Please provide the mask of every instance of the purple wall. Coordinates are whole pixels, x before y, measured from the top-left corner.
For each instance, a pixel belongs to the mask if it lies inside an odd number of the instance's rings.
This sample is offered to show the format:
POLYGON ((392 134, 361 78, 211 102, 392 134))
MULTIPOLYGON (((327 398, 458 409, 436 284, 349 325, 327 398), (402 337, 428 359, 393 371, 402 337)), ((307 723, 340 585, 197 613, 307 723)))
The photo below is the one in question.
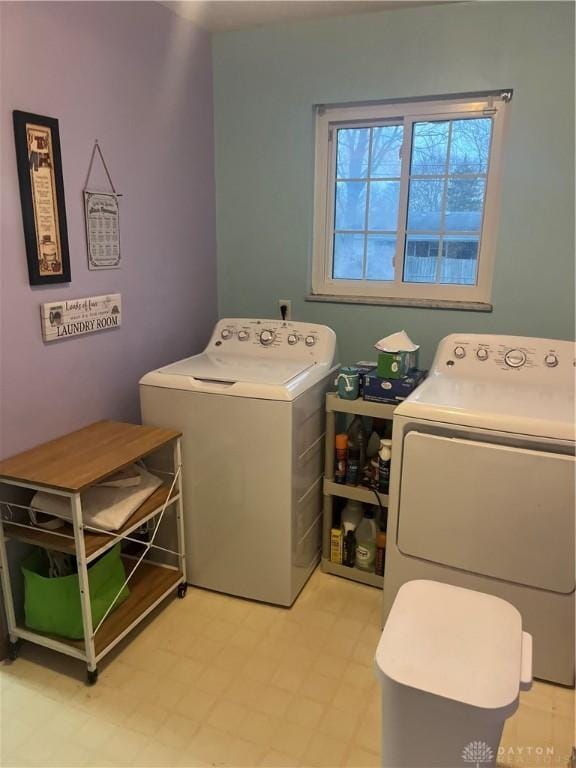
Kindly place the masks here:
POLYGON ((0 404, 0 456, 7 456, 101 418, 139 420, 137 380, 144 372, 199 350, 207 340, 216 316, 216 290, 211 48, 208 34, 153 2, 1 2, 1 103, 0 404), (30 288, 28 281, 12 128, 13 108, 59 118, 72 276, 71 285, 30 288), (97 272, 87 270, 82 193, 93 143, 98 137, 118 192, 124 193, 120 203, 122 269, 97 272), (39 303, 109 293, 122 293, 123 327, 45 345, 41 337, 39 303))

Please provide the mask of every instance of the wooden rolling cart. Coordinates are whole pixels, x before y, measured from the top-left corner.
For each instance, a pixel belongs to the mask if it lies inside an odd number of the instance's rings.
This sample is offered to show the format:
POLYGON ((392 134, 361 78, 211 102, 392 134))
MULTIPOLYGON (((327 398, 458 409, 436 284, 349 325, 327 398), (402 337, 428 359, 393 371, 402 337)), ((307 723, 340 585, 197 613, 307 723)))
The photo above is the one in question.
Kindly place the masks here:
POLYGON ((2 587, 8 625, 10 658, 16 658, 19 640, 29 640, 86 662, 88 685, 96 682, 98 674, 97 663, 160 603, 172 593, 184 598, 187 589, 183 522, 180 433, 173 430, 109 421, 101 421, 0 462, 0 563, 2 587), (15 608, 6 545, 9 539, 72 555, 77 558, 84 640, 76 641, 27 629, 15 608), (133 463, 145 459, 151 471, 160 473, 166 480, 129 518, 118 531, 110 531, 88 525, 83 521, 81 492, 133 463), (120 541, 130 541, 137 554, 123 557, 130 595, 114 610, 108 612, 97 626, 93 627, 87 566, 120 541), (28 505, 2 500, 2 489, 12 485, 30 491, 42 490, 69 499, 72 521, 55 530, 47 530, 33 525, 27 518, 28 505), (166 512, 174 515, 176 550, 155 544, 156 535, 166 512), (148 541, 130 536, 145 524, 149 529, 148 541), (176 560, 176 565, 168 565, 165 560, 176 560))
POLYGON ((322 571, 381 588, 383 587, 383 577, 357 568, 341 565, 330 560, 330 537, 333 515, 333 500, 335 496, 358 501, 368 504, 377 504, 376 493, 382 507, 388 507, 388 495, 379 492, 367 487, 336 483, 334 479, 336 423, 336 413, 342 413, 392 421, 396 405, 370 402, 362 399, 350 400, 339 398, 336 393, 327 393, 326 398, 326 431, 325 454, 325 471, 323 489, 324 496, 323 509, 322 560, 322 571))

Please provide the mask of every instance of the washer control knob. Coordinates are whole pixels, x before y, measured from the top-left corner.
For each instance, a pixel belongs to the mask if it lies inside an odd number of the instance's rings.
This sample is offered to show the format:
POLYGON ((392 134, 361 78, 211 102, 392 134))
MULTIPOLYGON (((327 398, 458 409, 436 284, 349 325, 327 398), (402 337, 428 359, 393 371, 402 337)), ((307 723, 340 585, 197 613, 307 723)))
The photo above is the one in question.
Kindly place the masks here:
POLYGON ((288 335, 287 340, 289 345, 293 345, 297 343, 298 342, 298 338, 296 334, 292 333, 288 335))
POLYGON ((477 358, 482 361, 484 361, 488 359, 489 355, 489 353, 487 349, 483 348, 479 348, 476 353, 477 358))
POLYGON ((464 358, 466 354, 466 349, 462 346, 456 346, 454 350, 454 356, 459 359, 460 359, 464 358))
POLYGON ((559 363, 558 357, 554 353, 550 353, 545 356, 544 361, 544 362, 546 366, 551 368, 556 367, 559 363))
POLYGON ((231 338, 232 334, 232 330, 228 328, 224 328, 221 332, 221 338, 225 340, 231 338))
POLYGON ((305 344, 310 347, 314 345, 316 343, 316 339, 313 335, 309 335, 305 337, 305 344))
POLYGON ((522 350, 516 349, 510 349, 505 355, 504 359, 506 364, 510 367, 515 368, 520 368, 525 364, 526 360, 526 354, 522 350))
POLYGON ((244 341, 248 339, 249 337, 249 332, 245 330, 240 330, 238 333, 238 337, 239 341, 244 341))
POLYGON ((273 331, 269 330, 263 330, 260 334, 260 343, 265 346, 270 345, 274 341, 275 335, 273 331))

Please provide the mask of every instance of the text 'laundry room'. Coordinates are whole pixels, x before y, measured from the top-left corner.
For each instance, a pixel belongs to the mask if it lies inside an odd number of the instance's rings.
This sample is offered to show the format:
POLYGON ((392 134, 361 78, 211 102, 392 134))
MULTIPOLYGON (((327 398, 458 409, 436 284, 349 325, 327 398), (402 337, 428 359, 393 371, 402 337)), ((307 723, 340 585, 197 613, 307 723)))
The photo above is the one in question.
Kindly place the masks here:
POLYGON ((576 271, 574 217, 575 10, 573 0, 323 0, 66 0, 0 0, 1 226, 0 285, 0 764, 9 768, 467 768, 576 768, 576 271))

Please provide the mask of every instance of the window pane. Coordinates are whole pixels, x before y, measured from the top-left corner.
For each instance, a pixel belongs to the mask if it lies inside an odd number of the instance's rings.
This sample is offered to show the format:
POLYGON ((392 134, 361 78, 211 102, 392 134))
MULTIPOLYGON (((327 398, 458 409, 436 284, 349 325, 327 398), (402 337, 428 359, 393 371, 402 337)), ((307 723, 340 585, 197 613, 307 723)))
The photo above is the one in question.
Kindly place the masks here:
POLYGON ((433 180, 411 180, 409 188, 408 223, 408 230, 419 230, 436 231, 440 229, 442 200, 444 184, 443 178, 433 180))
POLYGON ((450 151, 449 174, 464 173, 486 173, 488 165, 492 120, 488 118, 453 120, 450 151))
POLYGON ((481 227, 484 198, 484 189, 485 185, 484 178, 478 179, 450 179, 448 183, 446 212, 445 213, 445 229, 449 231, 479 231, 481 227))
POLYGON ((406 240, 404 266, 404 282, 411 282, 436 283, 436 272, 439 248, 439 238, 426 236, 408 236, 406 240))
POLYGON ((369 235, 367 241, 367 255, 366 278, 370 280, 394 280, 394 259, 396 248, 396 236, 369 235))
POLYGON ((445 284, 476 285, 476 282, 479 238, 468 238, 446 237, 443 242, 440 282, 445 284))
POLYGON ((368 164, 368 157, 370 130, 369 127, 359 129, 341 129, 337 131, 337 177, 345 179, 354 178, 364 178, 367 176, 368 164))
POLYGON ((370 197, 369 210, 368 229, 373 230, 389 230, 396 231, 398 222, 398 213, 400 189, 400 182, 392 181, 376 181, 370 183, 370 197))
POLYGON ((445 173, 448 143, 449 122, 420 122, 414 123, 413 130, 411 168, 411 174, 436 175, 445 173))
POLYGON ((366 200, 366 182, 337 182, 336 187, 336 207, 335 230, 363 230, 365 226, 366 200))
POLYGON ((353 234, 336 234, 334 238, 333 278, 338 279, 361 279, 363 272, 364 236, 353 234))
POLYGON ((370 177, 399 177, 401 172, 401 159, 400 155, 403 139, 403 126, 383 126, 374 128, 373 127, 372 142, 371 168, 370 173, 370 177))

